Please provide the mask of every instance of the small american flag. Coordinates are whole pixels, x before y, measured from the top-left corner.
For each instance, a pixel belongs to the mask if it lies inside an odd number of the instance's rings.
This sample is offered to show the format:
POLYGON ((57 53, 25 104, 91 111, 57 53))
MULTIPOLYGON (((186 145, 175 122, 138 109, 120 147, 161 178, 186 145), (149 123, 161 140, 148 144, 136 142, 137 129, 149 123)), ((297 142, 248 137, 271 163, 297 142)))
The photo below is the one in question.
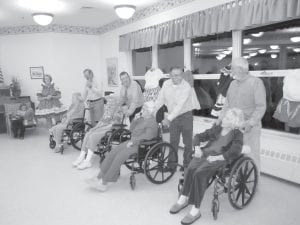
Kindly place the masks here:
POLYGON ((0 67, 0 83, 4 83, 4 78, 0 67))

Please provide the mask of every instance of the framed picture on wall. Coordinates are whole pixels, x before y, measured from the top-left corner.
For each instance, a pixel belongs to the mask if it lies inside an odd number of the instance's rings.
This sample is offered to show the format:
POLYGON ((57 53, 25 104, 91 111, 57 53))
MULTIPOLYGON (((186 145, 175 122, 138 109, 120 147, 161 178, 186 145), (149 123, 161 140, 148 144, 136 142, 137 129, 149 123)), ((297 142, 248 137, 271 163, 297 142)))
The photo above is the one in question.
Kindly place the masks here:
POLYGON ((107 58, 106 61, 106 65, 107 75, 108 85, 109 87, 113 87, 118 86, 118 59, 116 58, 107 58))
POLYGON ((30 75, 31 79, 42 79, 44 75, 44 70, 42 66, 38 67, 30 67, 30 75))

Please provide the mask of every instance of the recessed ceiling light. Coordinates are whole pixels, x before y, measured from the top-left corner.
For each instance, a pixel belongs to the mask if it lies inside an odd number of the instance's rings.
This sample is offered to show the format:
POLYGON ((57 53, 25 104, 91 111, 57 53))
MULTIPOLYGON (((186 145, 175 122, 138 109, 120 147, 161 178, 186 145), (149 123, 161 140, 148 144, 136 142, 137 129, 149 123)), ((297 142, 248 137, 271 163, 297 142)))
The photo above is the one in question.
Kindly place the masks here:
POLYGON ((274 50, 279 49, 279 45, 270 45, 270 48, 274 50))
POLYGON ((294 48, 293 51, 297 53, 299 53, 300 52, 300 48, 294 48))
POLYGON ((291 37, 290 40, 295 43, 298 42, 300 42, 300 36, 295 36, 297 37, 291 37))
POLYGON ((279 56, 276 54, 271 54, 271 58, 274 59, 275 59, 279 56))
POLYGON ((263 36, 264 32, 259 32, 257 33, 250 34, 252 35, 250 36, 259 37, 263 36))
POLYGON ((42 26, 46 26, 50 24, 52 21, 54 16, 52 14, 46 13, 35 13, 33 14, 32 14, 34 21, 38 24, 42 26))
POLYGON ((243 38, 243 44, 245 44, 246 45, 251 43, 252 41, 253 40, 249 38, 245 38, 244 40, 243 38))
POLYGON ((223 57, 219 55, 215 57, 218 59, 216 60, 221 60, 225 57, 223 57))
POLYGON ((243 58, 248 59, 251 57, 249 55, 245 55, 244 57, 243 55, 243 58))
POLYGON ((253 57, 257 55, 259 53, 255 52, 252 52, 248 54, 252 57, 253 57))
POLYGON ((226 55, 222 53, 218 55, 222 57, 224 57, 222 58, 226 57, 226 55))
POLYGON ((257 51, 261 54, 263 54, 267 52, 267 50, 265 49, 260 49, 257 51))
POLYGON ((193 43, 192 45, 195 47, 198 47, 202 44, 200 43, 193 43))
POLYGON ((234 50, 233 49, 233 47, 228 47, 227 49, 230 51, 234 50))

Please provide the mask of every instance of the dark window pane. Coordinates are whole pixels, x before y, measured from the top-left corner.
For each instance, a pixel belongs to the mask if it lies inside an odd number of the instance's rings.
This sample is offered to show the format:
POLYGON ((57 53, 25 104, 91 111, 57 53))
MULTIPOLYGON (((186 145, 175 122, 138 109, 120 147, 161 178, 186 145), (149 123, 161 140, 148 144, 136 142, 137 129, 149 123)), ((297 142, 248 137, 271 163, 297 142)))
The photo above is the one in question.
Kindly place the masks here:
POLYGON ((176 42, 158 46, 158 61, 159 67, 163 72, 164 73, 169 73, 171 68, 174 67, 179 67, 183 68, 184 66, 184 52, 183 41, 178 41, 180 42, 176 42))
POLYGON ((243 41, 243 57, 247 58, 253 70, 276 70, 289 69, 300 68, 300 19, 271 25, 253 29, 247 30, 244 32, 243 41))
POLYGON ((132 53, 133 72, 133 75, 136 76, 141 76, 145 75, 146 71, 152 66, 152 49, 150 46, 149 48, 145 48, 133 50, 132 53))
POLYGON ((192 40, 192 68, 194 74, 206 74, 219 73, 219 70, 231 62, 232 42, 232 32, 220 34, 215 35, 211 35, 204 37, 197 37, 192 40))

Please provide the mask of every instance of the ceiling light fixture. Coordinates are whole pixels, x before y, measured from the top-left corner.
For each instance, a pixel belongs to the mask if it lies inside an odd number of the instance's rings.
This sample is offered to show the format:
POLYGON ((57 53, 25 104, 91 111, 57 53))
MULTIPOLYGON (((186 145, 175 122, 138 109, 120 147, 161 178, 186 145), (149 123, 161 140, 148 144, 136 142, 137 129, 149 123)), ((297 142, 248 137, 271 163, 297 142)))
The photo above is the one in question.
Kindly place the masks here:
POLYGON ((192 45, 195 47, 197 47, 201 46, 201 43, 193 43, 192 45))
POLYGON ((122 19, 128 19, 132 17, 135 12, 136 8, 135 6, 131 5, 116 5, 114 8, 115 11, 118 16, 122 19))
POLYGON ((257 52, 253 52, 249 53, 250 56, 253 57, 257 55, 257 52))
POLYGON ((279 49, 279 45, 270 45, 270 47, 272 50, 276 50, 279 49))
POLYGON ((276 54, 271 54, 271 58, 274 59, 275 59, 279 56, 276 54))
POLYGON ((297 37, 291 37, 290 40, 295 43, 298 42, 300 42, 300 36, 295 36, 297 37))
POLYGON ((34 21, 38 24, 42 26, 46 26, 50 24, 52 22, 54 15, 49 13, 36 13, 32 14, 34 21))
POLYGON ((250 35, 256 37, 261 37, 264 33, 265 32, 257 32, 259 33, 254 33, 250 35))
POLYGON ((265 49, 260 49, 257 51, 261 54, 263 54, 267 52, 267 50, 265 49))
POLYGON ((245 44, 246 45, 251 43, 252 41, 253 40, 249 38, 245 38, 244 40, 243 38, 243 44, 245 44))
POLYGON ((293 51, 297 53, 299 53, 300 52, 300 48, 294 48, 293 51))

